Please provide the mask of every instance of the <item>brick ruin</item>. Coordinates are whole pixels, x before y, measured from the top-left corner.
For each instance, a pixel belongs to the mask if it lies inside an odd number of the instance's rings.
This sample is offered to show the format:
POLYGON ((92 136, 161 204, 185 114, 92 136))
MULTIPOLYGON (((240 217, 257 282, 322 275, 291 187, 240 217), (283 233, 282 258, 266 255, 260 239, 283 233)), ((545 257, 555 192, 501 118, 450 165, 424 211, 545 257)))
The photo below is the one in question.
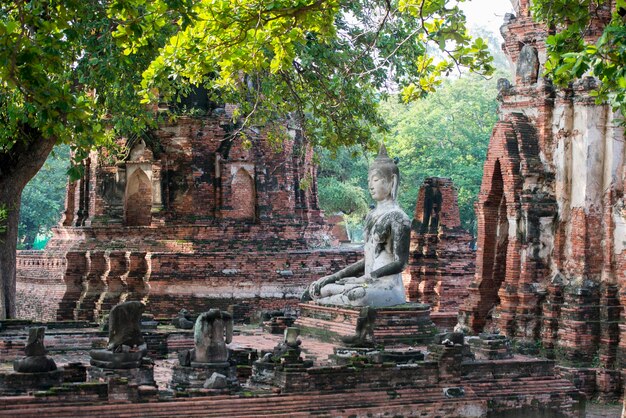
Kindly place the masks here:
POLYGON ((409 300, 430 304, 433 312, 433 318, 438 325, 445 325, 452 329, 456 323, 456 313, 467 295, 467 288, 474 276, 474 264, 475 252, 472 248, 474 238, 461 227, 457 194, 451 179, 434 177, 425 179, 418 193, 412 228, 409 265, 406 270, 403 277, 409 300), (440 317, 444 322, 437 321, 440 317))
MULTIPOLYGON (((499 81, 500 118, 493 130, 477 206, 478 228, 476 274, 459 318, 459 326, 468 331, 497 330, 516 339, 519 346, 532 345, 548 357, 556 359, 586 393, 591 394, 597 390, 601 396, 611 399, 620 396, 620 370, 626 363, 626 326, 620 323, 626 298, 626 212, 624 200, 625 165, 624 130, 621 117, 607 105, 598 105, 590 94, 598 81, 588 77, 567 88, 556 87, 540 75, 546 56, 545 48, 546 28, 531 19, 528 0, 514 2, 517 15, 507 15, 501 31, 505 40, 503 47, 515 69, 515 82, 499 81)), ((591 40, 598 37, 610 14, 614 2, 606 2, 593 11, 595 17, 588 34, 591 40)))
MULTIPOLYGON (((529 19, 527 2, 519 1, 516 18, 509 16, 504 30, 506 49, 517 69, 515 86, 501 81, 501 118, 494 128, 478 203, 478 253, 471 249, 472 237, 461 229, 456 194, 450 179, 426 178, 418 196, 411 237, 411 260, 404 278, 410 301, 431 303, 434 314, 459 315, 459 326, 474 333, 498 330, 515 340, 517 351, 536 349, 557 362, 512 353, 507 337, 487 333, 456 342, 459 335, 441 334, 433 344, 412 342, 409 347, 389 338, 399 325, 410 339, 424 323, 404 312, 386 312, 378 318, 377 338, 390 346, 375 355, 359 348, 346 360, 341 360, 342 347, 304 338, 311 364, 276 363, 267 390, 251 383, 259 363, 252 358, 269 352, 269 340, 241 327, 231 354, 242 390, 225 392, 167 390, 172 355, 193 346, 193 330, 173 330, 166 319, 184 307, 196 313, 232 305, 236 317, 297 302, 301 289, 313 279, 359 259, 359 251, 329 247, 329 228, 318 207, 311 151, 293 129, 284 149, 274 149, 264 132, 249 131, 245 139, 234 134, 230 116, 221 109, 201 118, 183 117, 160 126, 150 144, 136 143, 127 157, 117 164, 94 152, 86 163, 84 179, 69 185, 64 216, 46 250, 18 254, 18 304, 20 317, 48 321, 50 348, 62 365, 41 393, 42 380, 5 371, 0 376, 3 395, 0 416, 22 413, 55 416, 98 414, 106 416, 174 414, 184 410, 188 416, 265 413, 346 415, 391 414, 406 416, 582 416, 585 408, 579 392, 615 399, 621 391, 620 369, 624 363, 626 326, 621 324, 625 259, 623 248, 626 225, 623 201, 624 161, 623 130, 607 107, 595 105, 588 94, 593 85, 589 80, 568 90, 557 90, 539 76, 545 31, 529 19), (143 331, 150 354, 160 371, 152 385, 130 383, 119 370, 93 380, 84 351, 106 343, 93 322, 119 302, 142 299, 159 319, 143 331)), ((13 359, 22 348, 27 321, 4 321, 0 329, 3 361, 13 359)), ((358 329, 361 313, 326 307, 329 312, 315 321, 335 322, 337 335, 358 329)))
POLYGON ((245 135, 233 135, 236 128, 227 109, 215 109, 210 116, 198 118, 180 117, 174 122, 161 124, 148 145, 139 142, 123 161, 116 163, 101 154, 93 153, 85 163, 84 177, 68 186, 65 213, 44 252, 23 251, 18 254, 17 267, 18 317, 42 320, 94 320, 123 300, 145 300, 148 310, 163 316, 172 315, 183 307, 199 313, 209 306, 224 308, 234 303, 238 316, 251 315, 252 307, 269 309, 296 302, 306 283, 354 260, 356 252, 329 247, 333 239, 318 206, 315 169, 312 163, 312 148, 305 145, 297 130, 288 128, 289 138, 281 148, 271 145, 267 131, 248 130, 245 135))

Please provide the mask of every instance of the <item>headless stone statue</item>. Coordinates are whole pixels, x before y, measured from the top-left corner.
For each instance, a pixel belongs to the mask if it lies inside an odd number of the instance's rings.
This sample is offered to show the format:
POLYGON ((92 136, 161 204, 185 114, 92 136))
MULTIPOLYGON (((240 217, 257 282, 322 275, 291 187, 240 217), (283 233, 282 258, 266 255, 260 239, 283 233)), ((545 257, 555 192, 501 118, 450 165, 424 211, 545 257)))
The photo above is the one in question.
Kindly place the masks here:
POLYGON ((368 178, 368 186, 371 196, 376 202, 376 207, 366 216, 364 232, 365 244, 364 259, 347 267, 332 275, 323 277, 311 284, 302 296, 303 301, 313 300, 319 303, 339 306, 386 307, 405 303, 406 299, 401 274, 408 262, 410 237, 410 220, 397 203, 397 193, 399 181, 399 171, 395 162, 389 158, 383 144, 377 157, 370 166, 368 178))
POLYGON ((141 333, 141 319, 145 306, 143 303, 136 301, 129 301, 117 305, 112 309, 109 315, 109 341, 106 350, 91 350, 90 353, 92 365, 100 367, 116 369, 122 369, 135 368, 140 366, 141 360, 148 350, 141 333))
POLYGON ((25 351, 26 357, 14 361, 14 369, 16 372, 27 373, 41 373, 53 371, 57 368, 53 359, 46 357, 46 351, 44 345, 45 327, 31 327, 29 330, 29 334, 27 343, 25 347, 25 351))
POLYGON ((194 329, 194 340, 195 344, 194 361, 198 363, 222 363, 228 361, 228 347, 225 345, 232 341, 233 329, 233 319, 230 313, 216 309, 212 309, 203 313, 197 318, 194 329))
POLYGON ((427 179, 424 194, 424 212, 423 221, 420 232, 425 233, 438 233, 439 217, 442 201, 442 196, 437 184, 437 180, 433 179, 427 179))
POLYGON ((114 352, 121 351, 122 344, 130 347, 139 346, 145 342, 141 333, 141 317, 146 305, 136 301, 129 301, 116 305, 111 311, 109 317, 109 342, 107 348, 114 352))
POLYGON ((230 313, 216 309, 212 309, 199 315, 194 325, 194 342, 195 348, 190 350, 184 350, 178 353, 179 366, 173 366, 171 383, 172 387, 197 388, 225 391, 238 387, 234 363, 229 362, 229 351, 227 344, 232 341, 233 331, 233 319, 230 313))

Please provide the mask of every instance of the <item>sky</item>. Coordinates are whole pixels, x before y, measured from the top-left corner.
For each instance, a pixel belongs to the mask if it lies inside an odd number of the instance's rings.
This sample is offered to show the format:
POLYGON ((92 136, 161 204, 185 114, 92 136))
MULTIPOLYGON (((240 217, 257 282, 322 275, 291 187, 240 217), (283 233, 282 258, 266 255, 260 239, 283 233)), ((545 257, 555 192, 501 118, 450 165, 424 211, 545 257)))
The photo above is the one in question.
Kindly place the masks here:
POLYGON ((513 9, 510 0, 468 0, 460 5, 466 14, 467 20, 469 26, 483 26, 488 28, 499 35, 499 29, 503 22, 505 13, 509 12, 513 14, 513 9))

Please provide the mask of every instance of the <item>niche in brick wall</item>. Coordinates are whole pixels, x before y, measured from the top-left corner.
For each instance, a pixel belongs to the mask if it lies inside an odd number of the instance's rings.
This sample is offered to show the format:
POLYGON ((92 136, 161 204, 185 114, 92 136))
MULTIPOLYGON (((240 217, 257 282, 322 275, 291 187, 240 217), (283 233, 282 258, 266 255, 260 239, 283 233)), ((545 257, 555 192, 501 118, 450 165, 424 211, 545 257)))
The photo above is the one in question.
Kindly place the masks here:
POLYGON ((230 205, 232 210, 228 217, 236 219, 249 220, 253 221, 256 217, 256 193, 254 180, 248 169, 244 167, 239 167, 233 177, 231 184, 231 200, 230 205))
POLYGON ((125 197, 125 224, 128 226, 149 226, 151 222, 152 194, 152 187, 150 179, 142 167, 137 166, 135 170, 132 170, 132 174, 128 175, 125 197))
POLYGON ((507 251, 509 238, 508 233, 507 203, 504 191, 504 185, 500 162, 498 159, 495 164, 491 184, 491 188, 483 210, 485 235, 483 257, 479 262, 482 262, 483 278, 479 288, 481 293, 480 322, 487 320, 488 312, 500 303, 498 292, 506 276, 506 269, 507 251))

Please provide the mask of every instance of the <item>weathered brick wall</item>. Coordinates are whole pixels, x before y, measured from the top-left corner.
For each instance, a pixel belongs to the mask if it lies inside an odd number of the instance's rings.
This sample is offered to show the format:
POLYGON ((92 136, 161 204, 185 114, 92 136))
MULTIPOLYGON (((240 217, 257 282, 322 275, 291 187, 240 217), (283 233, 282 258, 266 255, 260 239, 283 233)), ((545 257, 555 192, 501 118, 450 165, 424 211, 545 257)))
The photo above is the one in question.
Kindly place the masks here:
MULTIPOLYGON (((626 219, 624 211, 625 149, 622 119, 606 105, 597 105, 590 94, 598 81, 588 77, 567 89, 556 88, 540 75, 546 58, 545 47, 546 29, 529 18, 529 1, 519 1, 517 16, 507 16, 502 32, 505 39, 503 47, 515 66, 514 84, 500 83, 500 120, 493 130, 477 206, 478 228, 478 245, 476 274, 460 316, 459 327, 476 332, 486 329, 497 329, 516 339, 538 342, 545 354, 564 365, 596 370, 596 388, 606 399, 621 392, 618 369, 624 365, 625 328, 620 325, 624 307, 626 219)), ((611 2, 599 6, 589 30, 589 39, 597 38, 610 13, 611 2)))
POLYGON ((56 314, 66 289, 63 279, 63 275, 66 268, 66 258, 43 253, 42 251, 19 251, 16 265, 21 274, 16 286, 17 310, 16 314, 18 318, 36 317, 41 320, 52 321, 56 320, 56 314))
POLYGON ((431 304, 434 312, 456 312, 468 294, 468 287, 474 275, 475 266, 474 261, 475 253, 471 247, 473 240, 472 236, 461 228, 457 193, 451 180, 444 178, 426 178, 419 190, 412 227, 409 264, 403 275, 404 282, 409 300, 431 304))
POLYGON ((174 315, 182 308, 198 313, 215 306, 225 309, 230 305, 239 305, 245 319, 257 314, 253 310, 283 308, 287 306, 295 307, 303 290, 312 280, 338 270, 362 256, 359 251, 331 249, 276 252, 251 251, 238 253, 230 252, 161 253, 117 251, 68 252, 66 258, 51 258, 44 253, 24 252, 17 257, 21 275, 18 281, 18 317, 39 320, 73 319, 96 320, 116 304, 125 300, 142 300, 147 303, 147 310, 158 316, 166 317, 174 315))
POLYGON ((246 137, 234 135, 236 129, 227 113, 217 112, 203 118, 180 117, 176 122, 161 125, 154 134, 153 150, 134 144, 128 160, 109 166, 107 157, 93 152, 85 165, 85 178, 68 185, 64 219, 43 253, 23 252, 18 255, 18 308, 20 317, 36 319, 96 319, 120 301, 135 299, 145 300, 155 315, 173 315, 183 307, 198 312, 213 304, 223 308, 236 303, 248 317, 255 308, 294 305, 305 286, 322 275, 335 271, 356 260, 359 252, 328 248, 334 240, 318 206, 313 152, 296 130, 285 125, 286 140, 281 148, 270 143, 265 132, 246 131, 246 137), (50 269, 49 259, 58 260, 50 269))

